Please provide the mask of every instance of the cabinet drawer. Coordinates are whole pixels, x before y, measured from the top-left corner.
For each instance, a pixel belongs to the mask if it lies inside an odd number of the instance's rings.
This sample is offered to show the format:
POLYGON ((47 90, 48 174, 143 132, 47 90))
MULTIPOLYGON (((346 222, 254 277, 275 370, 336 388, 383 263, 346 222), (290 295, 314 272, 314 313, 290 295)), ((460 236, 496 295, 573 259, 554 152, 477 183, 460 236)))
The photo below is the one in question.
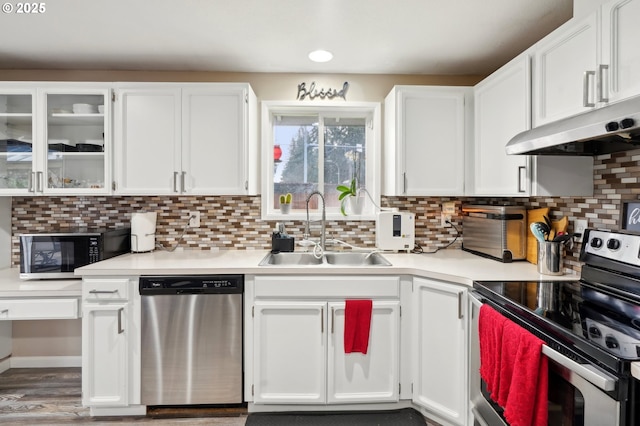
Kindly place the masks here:
POLYGON ((130 288, 133 285, 129 279, 125 278, 116 278, 112 279, 84 279, 82 287, 83 299, 87 301, 93 301, 128 300, 130 288))
POLYGON ((79 318, 78 303, 78 298, 72 298, 64 299, 60 298, 54 298, 50 299, 0 299, 0 320, 31 320, 54 319, 72 319, 79 318))
POLYGON ((286 297, 325 298, 368 298, 377 297, 398 298, 400 277, 394 276, 296 276, 285 275, 281 276, 255 276, 255 297, 276 297, 281 298, 286 297))

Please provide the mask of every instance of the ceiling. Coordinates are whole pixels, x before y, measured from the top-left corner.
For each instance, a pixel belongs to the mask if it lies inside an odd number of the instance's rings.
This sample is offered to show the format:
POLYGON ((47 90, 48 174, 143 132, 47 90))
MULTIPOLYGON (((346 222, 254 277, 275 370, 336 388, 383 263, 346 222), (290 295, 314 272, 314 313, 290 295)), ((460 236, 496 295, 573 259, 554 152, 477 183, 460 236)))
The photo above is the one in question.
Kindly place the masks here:
POLYGON ((185 71, 404 74, 450 74, 484 75, 490 73, 570 18, 573 12, 573 0, 56 0, 44 2, 47 11, 40 14, 1 13, 2 34, 11 34, 0 43, 0 69, 154 70, 185 71), (319 64, 311 62, 307 56, 310 51, 322 48, 334 53, 334 61, 319 64))

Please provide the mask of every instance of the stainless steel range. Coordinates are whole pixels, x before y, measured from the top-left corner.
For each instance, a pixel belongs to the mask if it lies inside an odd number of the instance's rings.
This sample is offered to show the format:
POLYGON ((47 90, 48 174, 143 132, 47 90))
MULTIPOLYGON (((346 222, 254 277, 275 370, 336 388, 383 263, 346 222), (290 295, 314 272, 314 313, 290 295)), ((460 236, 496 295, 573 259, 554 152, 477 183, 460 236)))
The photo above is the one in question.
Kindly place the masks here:
POLYGON ((584 263, 579 281, 475 281, 472 295, 473 311, 471 400, 476 424, 500 425, 505 423, 501 407, 492 401, 478 372, 480 363, 478 347, 477 324, 479 306, 485 303, 543 340, 543 354, 549 358, 549 392, 548 411, 549 425, 640 425, 640 375, 636 371, 640 372, 640 235, 600 230, 586 230, 579 260, 584 263))

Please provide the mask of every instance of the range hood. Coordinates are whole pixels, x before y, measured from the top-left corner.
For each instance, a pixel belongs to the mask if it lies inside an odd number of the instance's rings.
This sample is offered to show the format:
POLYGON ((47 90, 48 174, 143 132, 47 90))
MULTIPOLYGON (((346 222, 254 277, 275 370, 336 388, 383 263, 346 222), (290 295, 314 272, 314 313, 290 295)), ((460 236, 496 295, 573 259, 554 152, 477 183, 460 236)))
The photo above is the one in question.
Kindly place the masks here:
POLYGON ((640 149, 640 95, 620 102, 528 130, 513 137, 506 146, 506 154, 551 155, 584 156, 593 156, 636 149, 640 149))

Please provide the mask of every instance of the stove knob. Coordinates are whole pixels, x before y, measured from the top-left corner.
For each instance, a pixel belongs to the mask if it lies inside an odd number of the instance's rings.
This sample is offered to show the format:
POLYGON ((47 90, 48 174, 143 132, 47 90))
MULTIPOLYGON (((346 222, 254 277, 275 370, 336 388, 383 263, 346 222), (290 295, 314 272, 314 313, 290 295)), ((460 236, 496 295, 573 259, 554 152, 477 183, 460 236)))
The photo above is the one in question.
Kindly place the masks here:
POLYGON ((615 239, 609 239, 607 242, 607 248, 613 251, 617 250, 620 248, 621 244, 619 240, 615 239))
POLYGON ((600 331, 597 327, 592 325, 592 326, 589 327, 589 336, 594 339, 599 339, 603 336, 602 335, 600 331))
POLYGON ((612 349, 617 349, 619 348, 619 344, 617 339, 615 337, 608 335, 610 336, 606 336, 605 340, 605 344, 607 348, 612 349))
POLYGON ((590 245, 590 246, 596 249, 598 249, 602 247, 603 243, 602 239, 598 238, 599 237, 595 237, 591 240, 590 245))

